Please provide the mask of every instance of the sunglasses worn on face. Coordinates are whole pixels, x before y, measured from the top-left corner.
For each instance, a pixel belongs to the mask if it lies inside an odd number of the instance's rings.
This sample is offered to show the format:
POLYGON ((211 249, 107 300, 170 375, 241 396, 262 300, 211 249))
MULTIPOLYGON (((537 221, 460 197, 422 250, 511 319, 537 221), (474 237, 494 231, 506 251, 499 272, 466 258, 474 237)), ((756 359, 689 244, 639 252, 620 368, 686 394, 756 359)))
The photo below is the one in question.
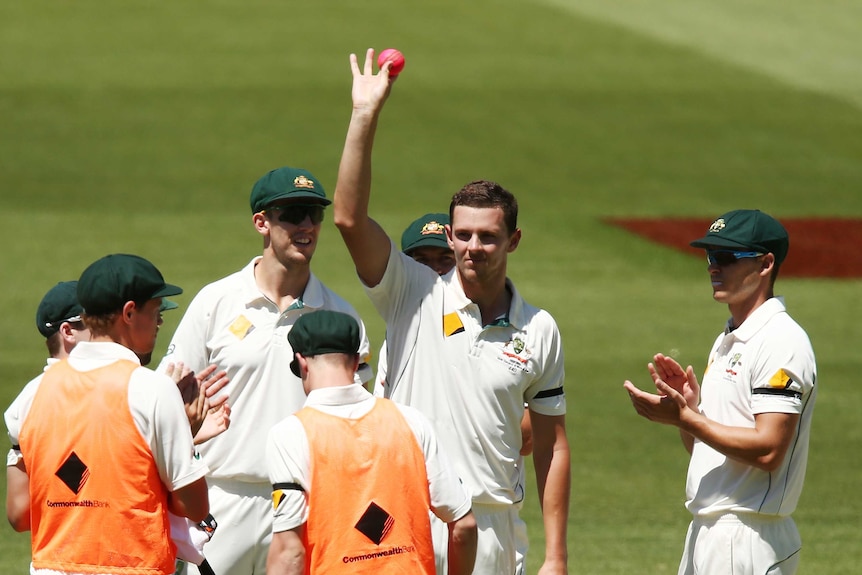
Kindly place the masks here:
POLYGON ((302 204, 290 204, 286 205, 278 205, 270 206, 266 209, 277 212, 277 221, 290 223, 296 225, 301 224, 308 216, 314 226, 319 224, 323 221, 324 206, 319 204, 306 205, 302 204))
POLYGON ((760 252, 750 251, 716 250, 707 250, 706 253, 707 260, 710 265, 728 266, 737 263, 740 259, 749 258, 753 258, 766 255, 760 252))

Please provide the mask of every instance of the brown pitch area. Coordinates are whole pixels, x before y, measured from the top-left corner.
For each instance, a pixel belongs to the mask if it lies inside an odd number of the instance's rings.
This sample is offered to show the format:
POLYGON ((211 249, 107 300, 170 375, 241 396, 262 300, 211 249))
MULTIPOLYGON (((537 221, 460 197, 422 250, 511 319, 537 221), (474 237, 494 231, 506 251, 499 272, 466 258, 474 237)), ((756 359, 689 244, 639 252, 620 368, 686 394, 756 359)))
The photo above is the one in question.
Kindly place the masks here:
MULTIPOLYGON (((790 237, 790 250, 780 272, 783 277, 862 278, 862 219, 817 218, 781 219, 781 222, 787 230, 790 237)), ((688 242, 703 237, 713 220, 708 218, 650 218, 606 218, 605 222, 622 228, 656 242, 703 259, 703 250, 690 247, 688 242)))

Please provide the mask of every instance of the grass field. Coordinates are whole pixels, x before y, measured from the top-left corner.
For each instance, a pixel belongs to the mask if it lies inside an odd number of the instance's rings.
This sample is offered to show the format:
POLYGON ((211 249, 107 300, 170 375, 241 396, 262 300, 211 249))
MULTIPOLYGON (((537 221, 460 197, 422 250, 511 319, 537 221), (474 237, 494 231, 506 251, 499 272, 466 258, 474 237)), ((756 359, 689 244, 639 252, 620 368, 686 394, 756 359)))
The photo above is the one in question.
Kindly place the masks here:
MULTIPOLYGON (((584 0, 436 2, 278 2, 261 0, 155 3, 34 0, 0 5, 0 264, 5 282, 0 294, 0 405, 5 406, 44 363, 45 349, 32 321, 40 296, 57 281, 76 278, 87 264, 109 252, 132 252, 153 259, 169 281, 187 289, 176 301, 185 305, 202 285, 238 269, 261 249, 247 212, 250 185, 267 170, 288 163, 315 172, 331 194, 350 108, 348 53, 398 46, 408 58, 377 131, 373 213, 393 235, 418 214, 445 209, 452 193, 470 179, 497 179, 520 198, 523 242, 511 259, 510 274, 527 298, 556 316, 565 342, 573 480, 569 538, 571 574, 675 574, 688 517, 683 504, 686 458, 674 431, 637 418, 621 385, 626 378, 647 386, 646 363, 655 351, 670 352, 702 372, 708 347, 725 320, 726 309, 711 301, 704 263, 603 224, 602 217, 712 216, 737 207, 757 207, 778 216, 862 216, 862 39, 856 31, 860 8, 849 2, 658 0, 653 2, 584 0)), ((806 487, 796 517, 804 540, 801 573, 834 575, 858 573, 862 470, 862 394, 856 380, 862 371, 860 281, 786 280, 778 282, 792 313, 809 332, 819 361, 819 391, 806 487)), ((317 275, 358 307, 377 346, 384 328, 360 289, 347 254, 330 218, 314 262, 317 275)), ((26 573, 30 539, 0 528, 0 573, 26 573)), ((532 532, 531 574, 540 566, 543 533, 533 492, 524 511, 532 532)), ((162 352, 181 314, 168 315, 156 356, 162 352)))

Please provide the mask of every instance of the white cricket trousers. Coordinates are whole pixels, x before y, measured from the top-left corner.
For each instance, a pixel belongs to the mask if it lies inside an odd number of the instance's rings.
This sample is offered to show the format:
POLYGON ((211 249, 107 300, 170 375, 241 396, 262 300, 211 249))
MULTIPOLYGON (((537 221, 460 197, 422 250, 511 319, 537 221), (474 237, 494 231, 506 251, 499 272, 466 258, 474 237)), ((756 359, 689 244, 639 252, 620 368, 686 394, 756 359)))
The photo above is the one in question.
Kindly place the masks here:
POLYGON ((716 517, 695 517, 689 527, 678 575, 792 575, 796 573, 800 557, 801 541, 797 528, 791 517, 753 514, 724 514, 716 517))
MULTIPOLYGON (((524 575, 525 567, 528 543, 526 523, 519 517, 519 505, 482 505, 474 504, 472 508, 478 527, 478 540, 476 564, 473 575, 524 575)), ((437 575, 444 575, 448 573, 447 561, 448 553, 448 525, 431 514, 432 536, 435 553, 437 575)))

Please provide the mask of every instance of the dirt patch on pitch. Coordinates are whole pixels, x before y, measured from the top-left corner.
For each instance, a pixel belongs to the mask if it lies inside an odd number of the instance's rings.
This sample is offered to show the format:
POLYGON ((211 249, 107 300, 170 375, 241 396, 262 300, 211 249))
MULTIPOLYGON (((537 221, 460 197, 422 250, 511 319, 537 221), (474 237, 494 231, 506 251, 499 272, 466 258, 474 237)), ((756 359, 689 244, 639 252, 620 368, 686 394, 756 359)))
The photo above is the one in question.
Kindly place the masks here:
MULTIPOLYGON (((781 270, 781 276, 788 277, 862 278, 862 219, 817 218, 789 219, 782 218, 781 222, 788 231, 790 238, 790 250, 781 270)), ((664 219, 610 218, 605 221, 655 242, 701 258, 704 250, 690 247, 688 242, 703 236, 713 220, 705 218, 664 219)))

